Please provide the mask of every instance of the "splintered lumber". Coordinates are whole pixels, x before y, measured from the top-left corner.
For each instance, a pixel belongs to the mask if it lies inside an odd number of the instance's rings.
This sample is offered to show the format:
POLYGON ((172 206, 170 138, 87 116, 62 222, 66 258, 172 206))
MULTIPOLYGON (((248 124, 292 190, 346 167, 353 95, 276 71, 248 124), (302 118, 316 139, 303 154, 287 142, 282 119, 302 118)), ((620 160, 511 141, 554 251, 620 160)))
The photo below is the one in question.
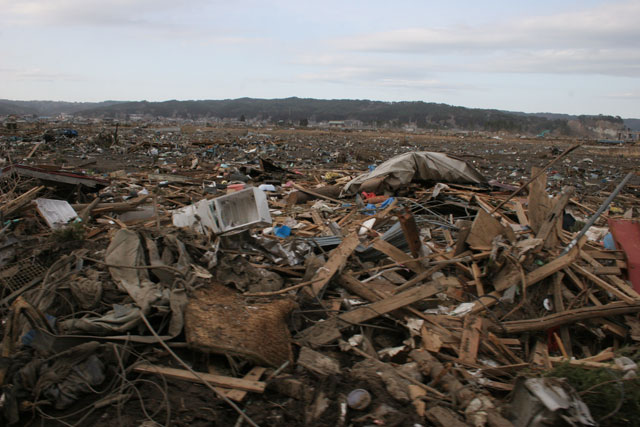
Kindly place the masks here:
POLYGON ((420 237, 420 233, 416 223, 415 219, 411 213, 407 211, 407 213, 398 217, 404 235, 409 245, 412 256, 415 258, 419 257, 420 250, 421 246, 420 237))
POLYGON ((470 315, 464 319, 464 327, 460 344, 459 354, 459 358, 461 362, 469 364, 475 364, 480 342, 481 332, 483 322, 481 318, 470 315))
POLYGON ((397 293, 409 288, 419 283, 428 278, 438 271, 445 267, 447 263, 443 262, 428 269, 417 275, 403 284, 394 289, 392 293, 397 293))
POLYGON ((549 357, 550 362, 555 365, 559 365, 567 363, 571 366, 584 368, 591 369, 598 369, 602 368, 623 371, 625 368, 612 363, 608 363, 596 362, 588 360, 568 360, 562 357, 549 357))
MULTIPOLYGON (((538 282, 571 265, 577 257, 578 252, 577 248, 576 248, 568 253, 529 273, 525 277, 525 285, 528 287, 538 282)), ((500 296, 500 291, 494 291, 484 297, 479 298, 474 304, 474 306, 471 311, 472 313, 476 313, 485 309, 486 308, 495 304, 500 296)), ((504 289, 517 284, 522 280, 519 277, 514 275, 511 281, 500 288, 504 289)))
MULTIPOLYGON (((95 216, 99 214, 103 214, 109 212, 124 212, 136 209, 139 205, 145 201, 150 195, 141 195, 137 197, 126 202, 108 203, 99 203, 92 208, 89 215, 95 216)), ((77 211, 81 211, 88 207, 91 203, 87 204, 73 204, 72 207, 77 211)))
MULTIPOLYGON (((251 380, 204 373, 197 373, 200 377, 212 385, 217 387, 230 388, 251 392, 259 393, 263 393, 266 386, 265 382, 251 380)), ((148 364, 139 364, 132 369, 136 372, 147 374, 158 374, 169 378, 194 382, 201 382, 198 378, 190 372, 186 370, 165 367, 148 364)))
POLYGON ((429 297, 443 291, 445 287, 437 283, 433 283, 410 289, 404 292, 358 308, 316 324, 300 332, 297 338, 300 342, 307 343, 318 346, 327 344, 341 337, 340 331, 348 327, 359 324, 429 297))
MULTIPOLYGON (((605 278, 609 280, 613 285, 617 286, 624 291, 629 295, 634 298, 640 298, 640 294, 619 277, 610 273, 605 274, 605 278)), ((599 274, 597 271, 608 267, 605 267, 592 256, 582 250, 580 253, 581 258, 588 262, 592 266, 594 267, 594 273, 599 274)), ((616 274, 620 274, 618 271, 616 274)))
POLYGON ((405 265, 414 272, 419 274, 425 271, 425 268, 421 265, 419 261, 412 260, 411 256, 407 254, 400 249, 393 245, 381 239, 376 239, 372 245, 375 249, 383 253, 398 263, 405 265))
POLYGON ((327 284, 336 273, 345 265, 348 258, 359 244, 359 240, 357 234, 353 233, 345 238, 340 244, 339 246, 332 251, 328 260, 324 266, 318 269, 312 280, 313 284, 310 288, 304 288, 311 293, 311 296, 321 298, 327 284))
POLYGON ((3 217, 7 217, 23 207, 33 200, 37 195, 37 194, 45 188, 44 186, 39 186, 31 189, 17 197, 11 200, 0 207, 0 213, 3 217))
MULTIPOLYGON (((554 275, 553 294, 553 306, 556 312, 562 312, 566 310, 563 299, 562 294, 562 290, 564 286, 562 282, 565 273, 559 272, 554 275)), ((571 338, 569 331, 567 327, 561 327, 560 332, 563 343, 566 343, 566 351, 569 358, 573 357, 571 338)))
POLYGON ((566 187, 562 192, 554 201, 552 207, 545 220, 541 225, 536 237, 544 241, 544 247, 548 249, 554 247, 556 242, 555 233, 562 224, 562 218, 564 209, 575 190, 575 187, 566 187))
POLYGON ((457 402, 463 408, 475 397, 475 393, 466 386, 461 383, 456 376, 451 373, 449 368, 444 366, 438 359, 425 350, 420 349, 416 349, 409 352, 409 357, 418 364, 418 366, 423 375, 435 379, 434 383, 438 383, 442 384, 444 389, 452 396, 453 400, 457 402))
POLYGON ((339 284, 344 288, 352 293, 361 297, 371 302, 377 301, 381 299, 376 293, 360 281, 353 277, 348 274, 341 274, 338 279, 339 284))
POLYGON ((514 201, 513 204, 516 215, 521 226, 529 226, 529 220, 527 216, 524 211, 524 209, 522 205, 519 201, 514 201))
POLYGON ((572 269, 585 277, 602 289, 614 295, 620 299, 627 302, 631 304, 636 300, 619 289, 592 273, 588 271, 584 268, 576 264, 571 266, 572 269))
POLYGON ((640 300, 630 304, 623 301, 619 301, 599 306, 593 306, 569 310, 539 318, 502 322, 500 327, 489 327, 497 333, 503 332, 508 334, 544 330, 588 319, 606 317, 623 314, 640 312, 640 300))

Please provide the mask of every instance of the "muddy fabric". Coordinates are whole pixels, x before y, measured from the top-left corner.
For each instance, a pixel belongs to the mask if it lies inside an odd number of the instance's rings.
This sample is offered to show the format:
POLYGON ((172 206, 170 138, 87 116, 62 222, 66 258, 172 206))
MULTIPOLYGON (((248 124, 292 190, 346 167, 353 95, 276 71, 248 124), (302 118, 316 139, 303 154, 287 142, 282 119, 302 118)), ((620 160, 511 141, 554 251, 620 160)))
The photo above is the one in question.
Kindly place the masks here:
POLYGON ((130 304, 125 305, 115 305, 113 310, 111 310, 100 317, 87 317, 75 319, 68 319, 57 323, 60 330, 67 334, 87 334, 102 335, 124 334, 132 330, 141 320, 140 314, 142 310, 130 304))
POLYGON ((105 378, 103 362, 96 355, 101 348, 98 342, 88 342, 61 353, 46 361, 36 359, 29 363, 21 369, 14 383, 18 387, 29 391, 39 400, 49 400, 56 409, 65 409, 81 397, 87 394, 104 382, 105 378))
POLYGON ((86 277, 79 277, 69 282, 69 287, 74 298, 81 308, 85 310, 88 310, 94 307, 101 301, 103 292, 102 282, 99 279, 99 271, 88 269, 86 273, 86 277))
POLYGON ((485 177, 465 161, 447 155, 443 153, 429 152, 410 152, 396 156, 377 166, 374 171, 360 175, 345 185, 341 195, 351 195, 357 193, 362 185, 366 185, 367 181, 382 180, 383 190, 395 190, 415 179, 441 182, 482 184, 486 181, 485 177))
MULTIPOLYGON (((154 283, 150 281, 146 270, 142 269, 115 267, 108 267, 114 281, 121 289, 128 293, 131 297, 142 310, 147 313, 151 305, 158 302, 162 297, 162 293, 154 283)), ((126 229, 120 229, 113 237, 105 255, 105 260, 107 264, 120 266, 135 266, 144 265, 144 254, 140 239, 136 232, 126 229)))
MULTIPOLYGON (((154 308, 160 311, 171 311, 171 319, 168 332, 170 336, 176 337, 181 331, 183 326, 183 312, 187 302, 187 298, 185 290, 176 286, 172 289, 159 283, 155 283, 150 280, 147 270, 122 267, 118 266, 136 266, 145 265, 145 257, 143 245, 140 237, 136 232, 126 229, 121 229, 113 237, 105 255, 105 260, 108 264, 117 266, 108 268, 115 283, 130 296, 139 307, 142 313, 147 314, 154 308)), ((121 331, 122 324, 131 325, 128 319, 123 323, 114 309, 114 313, 109 313, 106 317, 98 319, 80 319, 67 327, 81 330, 98 329, 109 332, 121 331), (114 328, 113 321, 121 325, 114 328), (94 325, 87 324, 92 321, 94 325)), ((187 253, 183 243, 174 236, 166 236, 165 241, 174 248, 178 255, 177 263, 173 267, 186 273, 190 268, 191 260, 187 253)), ((155 245, 147 239, 146 244, 151 248, 152 258, 157 261, 157 248, 154 252, 155 245)), ((163 276, 167 281, 171 278, 163 276)), ((126 316, 134 316, 129 312, 126 316)), ((172 251, 166 247, 165 251, 172 251)))
POLYGON ((261 268, 257 268, 253 266, 243 257, 239 255, 225 255, 221 260, 219 265, 216 270, 216 277, 219 282, 225 285, 234 285, 239 291, 260 292, 267 292, 280 290, 284 284, 283 280, 277 273, 261 268))

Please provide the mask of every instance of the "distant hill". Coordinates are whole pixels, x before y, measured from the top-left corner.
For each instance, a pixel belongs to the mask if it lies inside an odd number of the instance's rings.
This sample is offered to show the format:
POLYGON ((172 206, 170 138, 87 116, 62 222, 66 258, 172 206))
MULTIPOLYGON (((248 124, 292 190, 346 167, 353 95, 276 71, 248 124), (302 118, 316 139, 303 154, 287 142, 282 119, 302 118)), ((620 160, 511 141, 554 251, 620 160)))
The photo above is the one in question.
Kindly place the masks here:
POLYGON ((15 103, 11 101, 0 100, 0 115, 10 115, 14 114, 19 115, 24 115, 37 114, 37 110, 35 108, 21 105, 15 103))
POLYGON ((0 100, 0 114, 27 114, 50 115, 66 113, 88 117, 113 118, 126 120, 133 114, 155 117, 193 119, 221 118, 234 119, 246 118, 293 124, 338 120, 357 120, 367 125, 392 126, 413 125, 423 129, 449 129, 499 131, 534 134, 547 130, 557 135, 589 136, 625 127, 622 118, 610 116, 577 116, 549 113, 538 113, 532 114, 491 109, 475 109, 436 103, 416 102, 387 102, 364 100, 323 100, 292 97, 283 99, 262 99, 246 98, 219 100, 200 100, 152 102, 144 101, 134 102, 108 101, 97 103, 77 103, 46 101, 18 101, 0 100))
POLYGON ((294 98, 282 99, 260 99, 246 98, 222 100, 181 101, 149 102, 145 101, 123 103, 84 110, 78 113, 85 116, 106 117, 125 119, 132 114, 141 114, 156 117, 167 117, 195 119, 212 117, 225 118, 255 118, 275 122, 282 121, 295 124, 301 121, 359 120, 366 124, 382 125, 386 124, 397 125, 413 124, 420 128, 501 131, 528 133, 537 133, 548 130, 561 135, 588 134, 592 128, 622 128, 622 119, 610 116, 577 116, 559 115, 555 117, 550 113, 529 114, 489 109, 474 109, 444 104, 417 102, 385 102, 365 100, 326 100, 294 98), (578 122, 574 123, 570 125, 570 120, 578 122))

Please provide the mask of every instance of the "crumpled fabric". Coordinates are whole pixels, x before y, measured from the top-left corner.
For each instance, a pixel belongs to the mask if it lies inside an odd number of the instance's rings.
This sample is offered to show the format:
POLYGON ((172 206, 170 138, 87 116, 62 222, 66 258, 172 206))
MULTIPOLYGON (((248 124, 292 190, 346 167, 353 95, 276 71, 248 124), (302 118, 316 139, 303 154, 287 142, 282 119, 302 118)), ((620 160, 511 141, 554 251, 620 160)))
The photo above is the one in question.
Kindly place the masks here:
POLYGON ((35 359, 26 365, 20 370, 14 383, 18 387, 31 391, 34 400, 49 400, 56 409, 64 409, 68 407, 85 394, 90 393, 105 380, 105 366, 97 355, 101 346, 98 342, 93 341, 81 344, 58 354, 47 361, 40 359, 35 359))
POLYGON ((282 278, 277 273, 261 268, 254 267, 243 257, 239 255, 225 255, 221 260, 216 270, 216 277, 217 281, 225 285, 234 285, 239 291, 260 292, 268 292, 280 290, 283 286, 284 282, 282 278))
MULTIPOLYGON (((143 269, 116 267, 109 267, 109 271, 114 281, 120 289, 128 293, 145 314, 149 312, 151 305, 160 303, 163 298, 163 292, 157 285, 150 281, 147 270, 143 269)), ((128 229, 120 229, 113 237, 107 249, 105 257, 105 262, 111 265, 136 267, 134 266, 144 265, 144 254, 141 242, 137 233, 128 229)))
MULTIPOLYGON (((154 283, 150 279, 147 269, 129 268, 119 266, 136 266, 145 265, 143 244, 139 235, 132 230, 120 229, 113 237, 105 255, 105 262, 116 267, 108 267, 113 280, 120 289, 128 293, 140 310, 133 308, 122 309, 122 306, 115 306, 113 310, 101 317, 73 319, 61 323, 61 328, 67 328, 67 333, 90 332, 99 335, 106 335, 125 332, 134 327, 140 320, 140 314, 149 314, 152 308, 161 311, 171 311, 171 318, 168 330, 169 337, 175 337, 181 332, 184 324, 183 314, 187 303, 187 296, 184 288, 175 286, 174 272, 169 275, 157 274, 162 283, 154 283), (163 283, 163 279, 171 283, 163 283)), ((149 239, 144 240, 154 265, 169 265, 186 274, 190 271, 191 260, 183 243, 174 235, 164 236, 166 246, 162 256, 159 256, 156 243, 149 239), (178 259, 174 262, 170 247, 178 253, 178 259)), ((154 269, 154 274, 158 271, 167 269, 154 269)))
POLYGON ((80 277, 70 281, 69 286, 71 293, 76 301, 83 310, 88 310, 96 306, 101 301, 103 292, 102 282, 99 279, 99 272, 95 270, 89 269, 85 272, 86 277, 80 277))

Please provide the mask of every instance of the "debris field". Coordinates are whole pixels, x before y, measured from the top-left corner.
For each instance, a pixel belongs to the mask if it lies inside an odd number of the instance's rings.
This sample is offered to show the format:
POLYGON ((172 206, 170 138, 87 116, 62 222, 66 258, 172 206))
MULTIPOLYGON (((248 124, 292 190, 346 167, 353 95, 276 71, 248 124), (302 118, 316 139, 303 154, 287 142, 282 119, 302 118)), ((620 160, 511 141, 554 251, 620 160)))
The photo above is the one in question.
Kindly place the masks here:
POLYGON ((602 147, 582 141, 438 137, 385 132, 332 132, 220 128, 160 131, 145 127, 123 127, 114 131, 85 127, 73 134, 36 130, 1 135, 0 210, 3 219, 0 234, 0 417, 3 425, 158 425, 453 426, 636 425, 640 384, 636 377, 640 336, 640 184, 637 147, 602 147), (599 378, 581 389, 573 375, 599 378))

